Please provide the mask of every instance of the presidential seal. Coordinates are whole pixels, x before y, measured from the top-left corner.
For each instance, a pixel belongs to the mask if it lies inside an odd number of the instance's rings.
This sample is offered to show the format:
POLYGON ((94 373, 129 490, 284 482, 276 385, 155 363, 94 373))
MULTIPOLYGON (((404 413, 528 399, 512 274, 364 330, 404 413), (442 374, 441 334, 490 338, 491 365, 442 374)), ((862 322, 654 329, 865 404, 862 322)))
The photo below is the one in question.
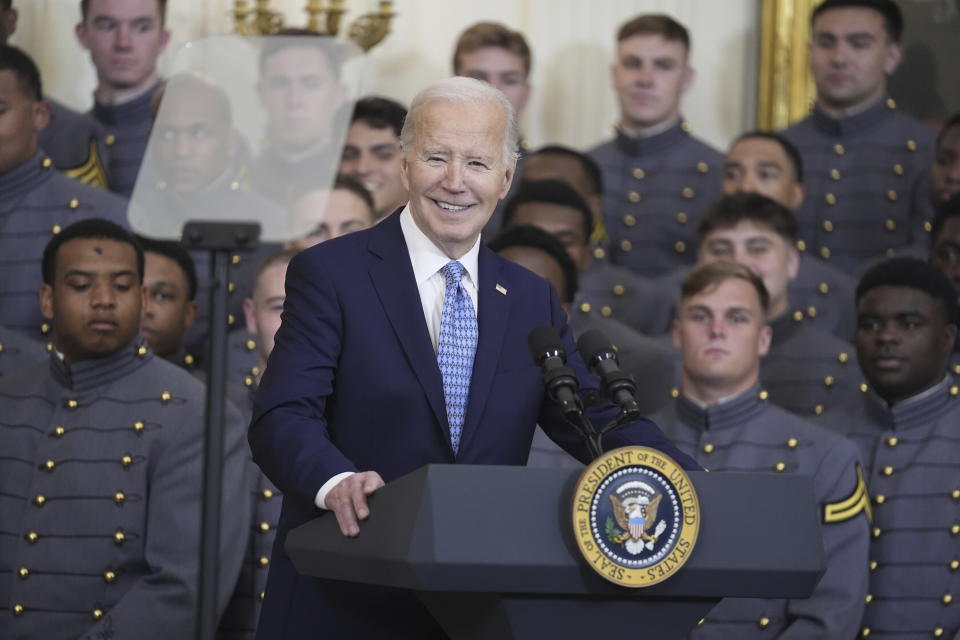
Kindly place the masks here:
POLYGON ((582 473, 576 486, 573 499, 573 521, 574 533, 580 552, 591 567, 606 579, 623 586, 638 587, 653 585, 670 577, 689 559, 697 539, 700 525, 700 510, 696 491, 684 469, 662 452, 646 447, 624 447, 609 452, 594 461, 582 473))

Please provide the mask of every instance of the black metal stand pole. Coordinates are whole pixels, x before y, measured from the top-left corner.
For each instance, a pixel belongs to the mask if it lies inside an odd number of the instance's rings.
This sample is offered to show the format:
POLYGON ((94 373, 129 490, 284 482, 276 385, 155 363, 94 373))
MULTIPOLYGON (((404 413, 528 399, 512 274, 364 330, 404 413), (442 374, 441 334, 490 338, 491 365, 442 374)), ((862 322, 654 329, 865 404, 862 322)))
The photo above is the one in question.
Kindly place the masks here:
POLYGON ((207 352, 208 373, 206 403, 206 426, 204 438, 203 497, 202 505, 196 634, 197 640, 214 640, 218 623, 217 606, 223 459, 226 399, 226 329, 230 256, 233 251, 254 248, 259 236, 259 225, 247 223, 209 222, 187 222, 183 234, 184 244, 190 248, 209 250, 211 254, 210 321, 209 345, 207 352))

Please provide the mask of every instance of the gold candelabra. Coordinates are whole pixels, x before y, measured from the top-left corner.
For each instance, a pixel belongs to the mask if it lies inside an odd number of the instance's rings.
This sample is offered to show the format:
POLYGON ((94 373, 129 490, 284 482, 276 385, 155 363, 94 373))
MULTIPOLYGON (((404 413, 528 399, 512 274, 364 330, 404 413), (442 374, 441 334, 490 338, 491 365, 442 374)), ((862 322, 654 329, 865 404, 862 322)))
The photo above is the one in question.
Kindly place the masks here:
MULTIPOLYGON (((281 13, 270 8, 270 0, 255 0, 253 7, 248 0, 235 0, 233 12, 235 33, 243 35, 267 35, 274 34, 284 27, 284 21, 281 13)), ((376 11, 363 14, 351 23, 347 31, 347 36, 365 51, 369 51, 389 34, 391 23, 396 14, 392 10, 392 0, 381 0, 376 11)), ((346 0, 307 0, 304 10, 307 15, 306 29, 327 36, 339 36, 343 17, 347 10, 345 6, 346 0)))

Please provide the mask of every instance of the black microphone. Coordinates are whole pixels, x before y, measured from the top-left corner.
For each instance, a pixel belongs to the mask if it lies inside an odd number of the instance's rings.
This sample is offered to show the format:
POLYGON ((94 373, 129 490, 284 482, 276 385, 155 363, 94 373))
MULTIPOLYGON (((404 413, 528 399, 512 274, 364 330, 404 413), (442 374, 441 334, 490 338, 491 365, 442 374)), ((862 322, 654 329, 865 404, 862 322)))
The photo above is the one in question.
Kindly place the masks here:
POLYGON ((542 326, 532 330, 528 336, 528 344, 535 363, 543 371, 545 388, 549 398, 558 404, 566 416, 582 416, 582 406, 577 393, 579 383, 572 369, 566 365, 566 354, 559 335, 552 326, 542 326))
POLYGON ((635 399, 636 385, 631 375, 621 370, 616 352, 609 340, 603 333, 597 330, 589 330, 581 335, 577 343, 577 349, 592 373, 601 379, 605 395, 625 412, 639 414, 639 407, 635 399))

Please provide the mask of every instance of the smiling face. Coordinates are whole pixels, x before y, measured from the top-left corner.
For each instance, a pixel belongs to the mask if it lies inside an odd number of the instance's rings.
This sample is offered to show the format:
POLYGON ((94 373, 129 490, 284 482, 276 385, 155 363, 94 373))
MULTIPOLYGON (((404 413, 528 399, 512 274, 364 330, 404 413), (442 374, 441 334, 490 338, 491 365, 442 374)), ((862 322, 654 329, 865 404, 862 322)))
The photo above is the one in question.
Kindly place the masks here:
POLYGON ((674 345, 681 351, 683 366, 683 386, 686 393, 704 401, 708 398, 726 397, 744 391, 756 382, 759 372, 759 359, 768 352, 771 336, 757 291, 749 282, 740 278, 730 278, 682 300, 672 331, 674 345))
POLYGON ((770 228, 750 221, 743 221, 733 227, 717 229, 711 232, 704 238, 699 251, 699 263, 703 264, 715 260, 725 259, 734 261, 748 267, 762 279, 770 295, 770 317, 774 318, 785 312, 788 307, 787 291, 789 281, 796 277, 799 266, 799 253, 786 239, 770 228))
POLYGON ((456 75, 474 78, 491 84, 503 93, 512 104, 517 118, 521 117, 530 95, 530 87, 523 61, 521 57, 504 48, 493 46, 486 46, 458 55, 458 67, 455 71, 456 75))
POLYGON ((904 286, 879 286, 867 291, 857 302, 858 320, 856 343, 859 362, 869 383, 883 399, 892 404, 917 394, 933 386, 943 378, 956 337, 956 327, 947 323, 943 305, 926 291, 904 286))
POLYGON ((677 40, 668 40, 659 35, 634 35, 621 41, 617 44, 617 59, 612 70, 613 85, 618 97, 621 114, 621 125, 629 131, 638 132, 678 120, 681 96, 692 83, 693 72, 687 63, 687 50, 683 43, 677 40))
POLYGON ((735 143, 726 156, 724 167, 723 190, 725 195, 746 192, 757 193, 768 197, 791 210, 797 209, 803 201, 803 187, 797 180, 795 171, 783 147, 775 141, 759 137, 743 139, 735 143))
POLYGON ((67 364, 110 355, 131 342, 139 331, 144 292, 139 280, 136 250, 128 243, 107 239, 75 238, 64 243, 57 252, 53 285, 42 284, 40 296, 42 314, 53 323, 56 348, 62 353, 67 364))
POLYGON ((410 194, 410 211, 419 229, 439 248, 452 259, 459 259, 474 245, 497 204, 507 194, 515 166, 504 157, 507 124, 503 110, 494 102, 465 103, 437 100, 420 107, 416 114, 415 133, 411 149, 405 149, 401 167, 404 185, 410 194))
POLYGON ((158 0, 90 0, 86 18, 76 27, 76 34, 81 43, 90 53, 100 83, 118 90, 126 90, 149 86, 156 82, 157 60, 169 41, 170 33, 165 29, 158 0))
POLYGON ((375 128, 361 120, 357 120, 349 127, 340 166, 340 172, 361 182, 374 198, 377 219, 385 217, 407 202, 408 196, 400 174, 401 154, 399 138, 391 127, 375 128))
POLYGON ((861 109, 883 98, 886 93, 886 78, 895 71, 901 60, 902 54, 900 45, 891 41, 886 31, 882 14, 870 8, 844 7, 825 11, 817 17, 812 27, 812 39, 808 47, 809 61, 817 92, 818 103, 827 110, 836 111, 861 109))

